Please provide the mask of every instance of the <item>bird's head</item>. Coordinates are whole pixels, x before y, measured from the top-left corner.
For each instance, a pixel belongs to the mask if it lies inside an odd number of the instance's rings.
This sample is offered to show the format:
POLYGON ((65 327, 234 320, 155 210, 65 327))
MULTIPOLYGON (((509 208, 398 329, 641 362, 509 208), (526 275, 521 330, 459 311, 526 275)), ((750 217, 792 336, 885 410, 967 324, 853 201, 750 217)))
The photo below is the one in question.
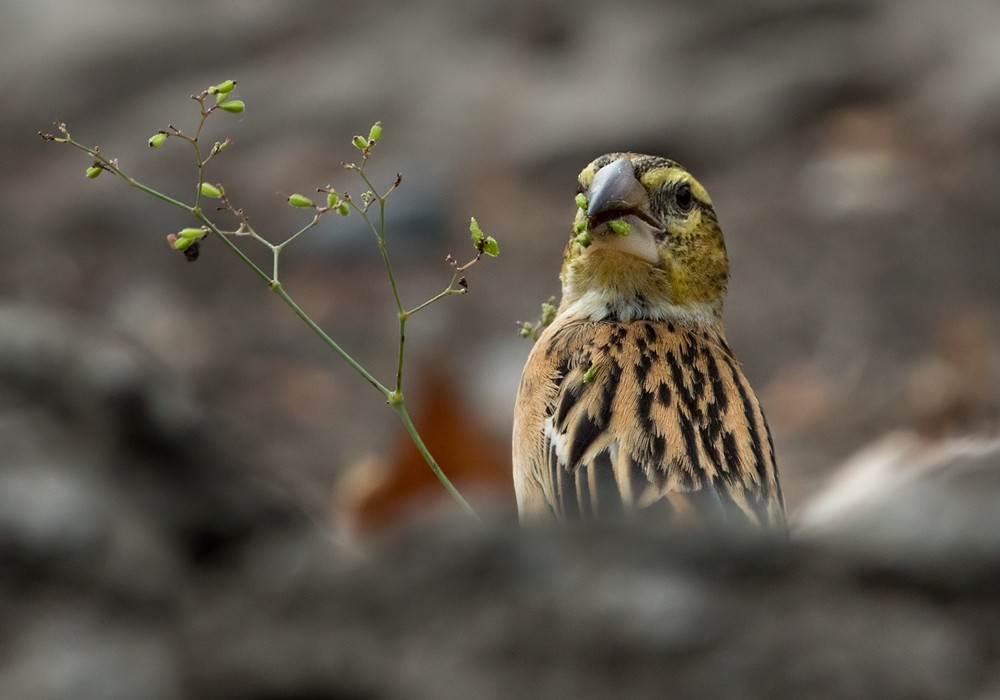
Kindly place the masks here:
POLYGON ((719 325, 728 278, 728 262, 723 236, 708 192, 682 166, 666 158, 630 153, 611 153, 595 159, 579 175, 580 192, 576 222, 566 251, 562 274, 563 300, 559 311, 596 320, 603 318, 630 320, 639 318, 662 319, 719 325))

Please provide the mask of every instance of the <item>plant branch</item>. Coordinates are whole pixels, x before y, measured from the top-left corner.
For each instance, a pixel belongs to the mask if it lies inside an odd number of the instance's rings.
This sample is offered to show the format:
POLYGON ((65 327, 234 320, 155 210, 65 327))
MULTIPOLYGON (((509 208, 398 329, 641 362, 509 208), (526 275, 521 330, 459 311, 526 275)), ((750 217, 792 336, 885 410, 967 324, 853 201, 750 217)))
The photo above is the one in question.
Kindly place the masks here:
MULTIPOLYGON (((242 101, 229 100, 228 96, 236 81, 229 80, 191 97, 199 104, 200 120, 193 135, 186 134, 172 125, 156 133, 148 143, 156 149, 170 137, 178 138, 193 147, 197 171, 197 186, 194 206, 189 205, 141 183, 121 170, 116 159, 105 158, 99 147, 88 147, 72 139, 64 124, 57 126, 63 137, 40 133, 43 139, 66 144, 83 151, 94 160, 87 172, 87 178, 97 177, 104 169, 124 181, 127 185, 188 213, 203 225, 202 229, 188 228, 167 237, 171 245, 192 260, 196 259, 199 249, 194 245, 206 235, 213 234, 263 281, 316 335, 360 376, 380 393, 398 415, 408 435, 429 467, 444 487, 466 513, 478 522, 482 521, 439 466, 416 429, 407 410, 402 392, 407 320, 410 316, 446 296, 466 292, 466 283, 462 273, 483 255, 482 232, 473 232, 479 255, 464 266, 459 266, 448 256, 455 273, 445 290, 407 312, 404 308, 386 244, 386 199, 400 184, 402 176, 398 174, 392 184, 380 194, 365 171, 371 152, 381 133, 381 123, 375 123, 367 139, 359 136, 352 141, 361 152, 360 164, 344 164, 347 168, 355 170, 368 190, 362 197, 362 207, 345 194, 341 200, 332 188, 327 187, 327 207, 318 207, 307 198, 294 194, 288 199, 293 206, 314 208, 314 215, 311 221, 280 243, 273 244, 255 231, 241 209, 234 207, 222 187, 205 183, 205 174, 207 162, 232 143, 229 139, 216 143, 206 157, 199 142, 208 117, 218 109, 230 112, 241 112, 244 108, 242 101), (349 207, 358 212, 373 233, 387 274, 397 311, 399 334, 394 389, 388 388, 333 339, 298 305, 279 280, 279 260, 282 250, 304 233, 318 224, 321 215, 334 210, 346 216, 349 207), (249 236, 266 247, 272 254, 272 271, 270 275, 250 258, 232 239, 241 235, 249 236), (201 206, 205 198, 220 199, 220 210, 228 210, 240 222, 236 231, 224 231, 206 215, 201 206), (205 102, 210 94, 216 95, 217 104, 207 108, 205 102), (378 222, 374 221, 370 210, 378 202, 378 222)), ((496 242, 489 238, 495 252, 496 242)))
POLYGON ((399 402, 392 404, 403 423, 411 439, 426 462, 445 488, 456 501, 464 512, 476 520, 480 524, 484 524, 476 512, 447 477, 429 451, 413 423, 400 396, 399 402))

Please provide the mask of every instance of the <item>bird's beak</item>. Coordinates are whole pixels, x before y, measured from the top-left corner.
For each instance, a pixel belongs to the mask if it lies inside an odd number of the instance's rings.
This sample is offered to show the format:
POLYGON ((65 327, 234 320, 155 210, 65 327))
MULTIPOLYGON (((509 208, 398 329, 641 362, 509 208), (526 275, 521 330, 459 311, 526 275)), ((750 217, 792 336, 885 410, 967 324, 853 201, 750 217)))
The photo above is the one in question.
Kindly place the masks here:
POLYGON ((604 219, 606 215, 611 214, 611 219, 626 213, 647 212, 649 208, 649 199, 646 190, 637 179, 631 162, 624 158, 620 158, 601 168, 594 176, 589 191, 587 214, 589 219, 593 222, 604 219))
POLYGON ((610 221, 628 216, 634 217, 646 225, 653 238, 658 239, 666 232, 652 215, 650 201, 647 189, 637 179, 631 162, 624 158, 620 158, 601 168, 594 176, 589 189, 587 211, 588 229, 595 232, 608 231, 603 225, 610 221))

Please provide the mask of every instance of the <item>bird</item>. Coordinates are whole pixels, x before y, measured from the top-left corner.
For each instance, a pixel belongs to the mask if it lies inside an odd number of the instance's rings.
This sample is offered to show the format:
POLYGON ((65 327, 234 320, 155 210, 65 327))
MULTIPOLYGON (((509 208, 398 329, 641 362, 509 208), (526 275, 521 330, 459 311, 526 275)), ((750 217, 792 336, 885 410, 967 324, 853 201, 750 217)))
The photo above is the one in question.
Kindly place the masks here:
POLYGON ((580 172, 576 217, 565 251, 560 277, 562 296, 552 322, 540 333, 528 356, 516 394, 513 435, 513 477, 521 523, 599 521, 625 518, 669 526, 717 526, 785 533, 784 507, 770 430, 758 400, 725 338, 722 310, 729 277, 729 263, 719 220, 706 189, 680 164, 662 157, 623 152, 599 156, 580 172))

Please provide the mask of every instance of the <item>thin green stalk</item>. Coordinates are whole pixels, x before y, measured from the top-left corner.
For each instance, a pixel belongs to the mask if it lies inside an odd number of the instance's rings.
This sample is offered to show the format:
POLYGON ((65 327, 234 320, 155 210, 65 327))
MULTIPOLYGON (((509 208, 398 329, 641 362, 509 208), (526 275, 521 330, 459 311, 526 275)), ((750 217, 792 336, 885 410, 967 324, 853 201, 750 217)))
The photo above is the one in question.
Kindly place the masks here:
POLYGON ((184 205, 180 205, 189 212, 205 225, 235 254, 256 274, 264 281, 270 285, 274 280, 255 263, 234 243, 199 209, 192 209, 184 205))
POLYGON ((448 287, 443 291, 432 297, 410 310, 405 312, 405 316, 409 317, 445 297, 454 294, 460 294, 464 293, 464 290, 455 288, 454 284, 457 279, 457 274, 452 280, 448 287))
POLYGON ((280 282, 274 281, 269 286, 317 336, 335 352, 359 374, 388 400, 392 392, 380 382, 324 331, 292 298, 284 289, 280 282))
POLYGON ((411 439, 433 472, 445 488, 458 503, 464 512, 476 520, 479 524, 483 524, 482 520, 472 507, 455 487, 437 463, 429 451, 415 427, 403 402, 401 401, 392 404, 403 423, 411 439))

